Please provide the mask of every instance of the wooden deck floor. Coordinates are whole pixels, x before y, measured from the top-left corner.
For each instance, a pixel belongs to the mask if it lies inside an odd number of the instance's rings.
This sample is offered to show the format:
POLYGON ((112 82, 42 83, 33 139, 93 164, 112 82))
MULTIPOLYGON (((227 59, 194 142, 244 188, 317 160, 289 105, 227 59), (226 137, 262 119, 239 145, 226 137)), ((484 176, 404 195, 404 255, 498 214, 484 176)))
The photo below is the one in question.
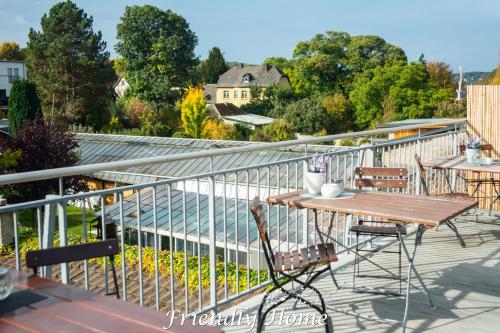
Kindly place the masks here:
MULTIPOLYGON (((424 243, 417 249, 416 265, 431 293, 437 309, 431 310, 427 301, 427 296, 419 290, 413 289, 411 296, 408 332, 500 332, 500 218, 481 215, 477 216, 466 215, 459 218, 456 223, 468 247, 461 248, 451 230, 443 226, 437 231, 431 230, 424 233, 424 243)), ((314 284, 324 296, 334 327, 334 332, 401 332, 401 326, 397 321, 402 319, 405 301, 403 297, 358 293, 352 292, 352 266, 335 275, 343 288, 337 291, 327 273, 314 284)), ((275 323, 266 327, 265 332, 288 332, 292 330, 304 332, 324 332, 324 327, 305 325, 298 326, 278 325, 282 308, 285 320, 293 321, 291 314, 313 314, 313 310, 301 304, 294 310, 292 300, 277 308, 275 323)), ((399 282, 394 280, 373 278, 361 278, 356 281, 356 286, 366 286, 374 288, 399 289, 399 282)), ((254 318, 262 296, 260 295, 225 311, 224 314, 232 314, 237 309, 244 309, 243 315, 248 314, 250 318, 254 318)), ((377 254, 372 259, 385 267, 393 269, 397 267, 397 254, 377 254)), ((225 326, 225 332, 255 332, 251 325, 225 326)), ((362 274, 381 274, 368 263, 361 263, 362 274)), ((412 284, 417 285, 418 281, 413 277, 412 284)), ((407 243, 413 245, 411 236, 407 243)))

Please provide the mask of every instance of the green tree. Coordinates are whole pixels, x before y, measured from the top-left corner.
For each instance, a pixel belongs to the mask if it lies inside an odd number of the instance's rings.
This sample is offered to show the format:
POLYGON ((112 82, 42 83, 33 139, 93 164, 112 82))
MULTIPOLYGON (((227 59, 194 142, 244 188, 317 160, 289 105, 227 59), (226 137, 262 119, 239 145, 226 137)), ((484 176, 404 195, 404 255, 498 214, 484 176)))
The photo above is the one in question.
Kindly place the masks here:
POLYGON ((346 60, 346 50, 350 41, 349 33, 329 31, 324 34, 317 34, 311 40, 298 43, 293 52, 294 62, 293 70, 289 72, 285 71, 288 75, 291 83, 297 93, 309 95, 313 92, 330 91, 342 90, 342 83, 345 79, 347 73, 346 60))
POLYGON ((25 57, 24 56, 23 50, 21 50, 19 46, 20 45, 15 42, 3 42, 0 46, 0 60, 15 61, 23 61, 25 57))
POLYGON ((252 98, 250 102, 241 106, 242 109, 250 113, 273 117, 273 109, 286 105, 298 99, 298 96, 294 94, 293 89, 286 87, 281 87, 276 85, 272 85, 264 88, 257 86, 250 87, 250 94, 252 98))
POLYGON ((299 42, 293 52, 293 60, 290 67, 284 69, 296 93, 308 96, 315 93, 331 94, 333 92, 342 92, 347 93, 351 90, 353 80, 360 74, 378 67, 401 61, 407 61, 403 49, 388 43, 378 36, 351 36, 344 32, 329 31, 324 34, 318 34, 308 41, 299 42))
POLYGON ((273 109, 271 115, 275 118, 283 118, 292 125, 295 130, 300 133, 312 135, 328 127, 329 119, 326 111, 319 100, 310 98, 304 98, 284 106, 273 109))
POLYGON ((351 38, 346 53, 347 60, 346 64, 349 69, 350 74, 355 76, 368 70, 374 69, 375 67, 384 66, 387 64, 392 64, 399 61, 407 61, 406 55, 402 49, 387 42, 381 37, 373 35, 352 36, 351 38))
POLYGON ((251 136, 252 141, 269 142, 276 142, 283 141, 292 140, 296 139, 294 129, 292 124, 283 119, 277 119, 273 121, 273 122, 255 130, 254 134, 251 136))
POLYGON ((332 96, 327 96, 323 99, 322 104, 328 115, 329 120, 327 128, 327 132, 332 134, 346 132, 352 129, 352 106, 348 98, 341 93, 337 93, 332 96))
POLYGON ((189 84, 198 61, 194 54, 194 49, 197 43, 197 38, 184 18, 170 10, 165 11, 153 6, 146 5, 142 6, 127 6, 123 15, 117 27, 117 34, 118 42, 115 49, 124 59, 124 69, 127 80, 130 86, 129 93, 148 103, 157 111, 163 106, 172 105, 181 97, 183 89, 189 84))
POLYGON ((227 66, 225 60, 221 51, 218 47, 213 47, 209 52, 208 58, 200 64, 200 68, 201 80, 205 83, 217 83, 218 79, 220 75, 227 71, 227 66))
POLYGON ((454 93, 452 89, 440 89, 429 83, 427 70, 425 62, 416 62, 408 64, 402 61, 394 64, 376 68, 363 75, 358 76, 353 85, 353 89, 350 93, 349 97, 354 107, 354 121, 357 129, 365 129, 383 121, 433 117, 440 102, 453 99, 454 93))
POLYGON ((30 76, 36 84, 41 98, 43 110, 46 118, 56 117, 71 122, 78 122, 100 128, 107 121, 104 112, 112 96, 112 85, 115 78, 108 52, 105 51, 106 45, 99 30, 96 34, 93 30, 93 18, 89 16, 73 2, 66 1, 55 4, 41 19, 41 31, 30 30, 27 51, 27 63, 30 76))
POLYGON ((208 112, 206 109, 203 88, 189 87, 185 97, 184 98, 181 103, 181 116, 184 133, 187 137, 196 138, 201 138, 202 134, 202 130, 208 117, 208 112))
POLYGON ((33 82, 26 80, 15 80, 12 85, 9 101, 8 110, 9 127, 10 133, 14 136, 25 122, 26 122, 42 119, 42 114, 35 84, 33 82))
POLYGON ((264 64, 265 63, 275 66, 282 71, 288 70, 292 68, 293 68, 293 60, 290 60, 284 57, 269 57, 264 60, 264 64))
POLYGON ((429 74, 430 81, 434 83, 438 88, 454 88, 456 84, 455 80, 453 78, 453 73, 451 70, 449 65, 443 62, 429 62, 427 65, 427 70, 429 74))

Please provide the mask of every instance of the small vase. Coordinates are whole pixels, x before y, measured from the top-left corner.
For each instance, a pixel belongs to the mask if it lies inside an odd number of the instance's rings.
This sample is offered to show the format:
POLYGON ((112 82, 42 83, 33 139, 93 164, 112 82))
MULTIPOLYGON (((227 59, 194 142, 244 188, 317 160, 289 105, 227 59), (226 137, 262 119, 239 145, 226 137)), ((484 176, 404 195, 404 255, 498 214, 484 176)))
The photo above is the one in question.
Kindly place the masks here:
POLYGON ((304 186, 308 191, 309 193, 314 194, 320 194, 321 192, 321 188, 324 182, 325 178, 325 173, 314 173, 306 171, 305 173, 304 186))
POLYGON ((474 163, 479 157, 480 159, 480 149, 476 149, 466 148, 465 154, 468 163, 474 163))

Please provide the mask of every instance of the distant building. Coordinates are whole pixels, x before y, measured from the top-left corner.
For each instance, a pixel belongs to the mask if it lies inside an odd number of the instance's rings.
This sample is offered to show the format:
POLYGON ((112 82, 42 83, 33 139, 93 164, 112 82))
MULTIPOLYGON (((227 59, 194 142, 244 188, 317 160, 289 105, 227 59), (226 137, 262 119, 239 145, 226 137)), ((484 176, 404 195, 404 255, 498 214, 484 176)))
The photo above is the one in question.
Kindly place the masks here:
POLYGON ((0 144, 2 144, 6 142, 11 136, 10 136, 8 119, 0 119, 0 144))
POLYGON ((251 86, 266 87, 274 85, 281 87, 291 87, 287 76, 279 70, 276 66, 267 64, 257 65, 247 65, 239 64, 231 68, 220 76, 216 84, 209 84, 205 86, 205 97, 208 103, 231 103, 238 107, 250 102, 252 98, 250 91, 251 86))
POLYGON ((19 61, 8 61, 0 60, 0 105, 2 110, 6 110, 8 105, 8 98, 10 95, 12 84, 15 79, 26 79, 27 77, 26 65, 25 62, 19 61))
POLYGON ((212 118, 220 119, 224 121, 224 123, 231 124, 235 124, 237 123, 242 124, 252 129, 254 129, 273 122, 273 120, 275 119, 259 115, 248 113, 231 103, 214 103, 208 105, 208 109, 212 118))
POLYGON ((389 139, 397 139, 417 135, 420 133, 422 134, 429 131, 441 129, 444 129, 448 126, 437 123, 443 122, 447 120, 452 120, 449 118, 430 118, 426 119, 409 119, 398 121, 396 121, 380 124, 375 127, 380 128, 396 128, 405 126, 416 125, 422 125, 418 128, 409 130, 407 129, 403 129, 389 134, 389 139))

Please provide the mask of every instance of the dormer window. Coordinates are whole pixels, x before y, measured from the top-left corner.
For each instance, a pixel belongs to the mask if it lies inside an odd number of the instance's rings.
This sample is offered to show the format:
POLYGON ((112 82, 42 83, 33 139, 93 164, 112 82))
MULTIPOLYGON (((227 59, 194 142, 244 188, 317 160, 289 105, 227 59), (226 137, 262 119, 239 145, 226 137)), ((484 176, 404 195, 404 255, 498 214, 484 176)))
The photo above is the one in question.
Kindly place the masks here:
POLYGON ((243 77, 243 83, 249 83, 251 79, 251 75, 249 74, 245 74, 243 77))

